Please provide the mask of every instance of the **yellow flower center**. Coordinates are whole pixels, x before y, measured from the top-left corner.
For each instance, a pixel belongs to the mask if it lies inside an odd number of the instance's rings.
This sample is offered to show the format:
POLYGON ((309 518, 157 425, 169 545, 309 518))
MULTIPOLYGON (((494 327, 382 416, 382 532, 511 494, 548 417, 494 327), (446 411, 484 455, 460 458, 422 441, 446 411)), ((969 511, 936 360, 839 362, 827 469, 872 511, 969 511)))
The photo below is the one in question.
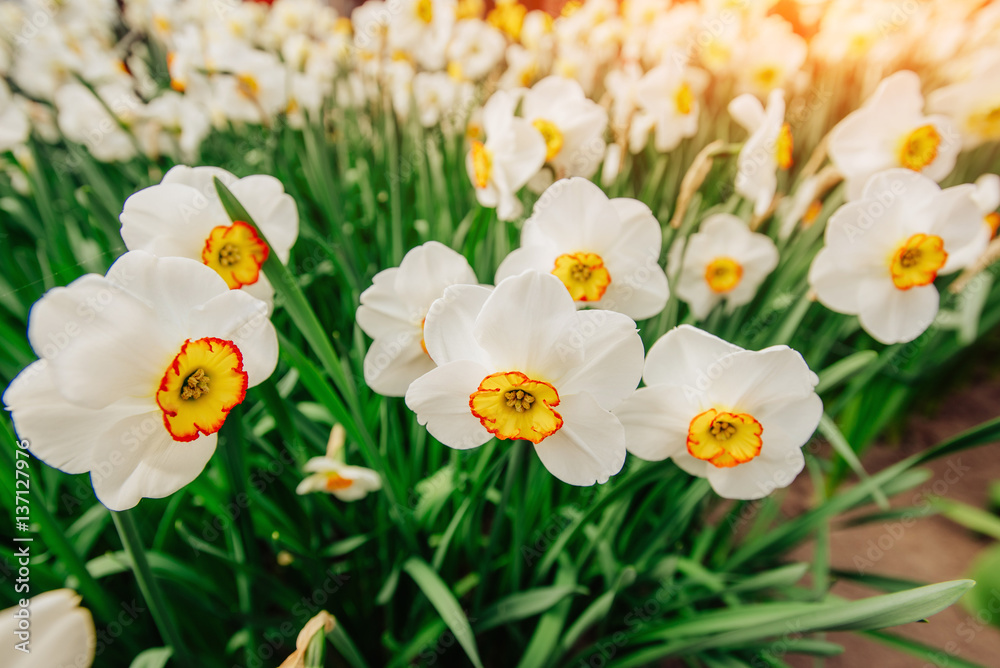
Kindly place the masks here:
POLYGON ((259 278, 261 267, 269 256, 269 248, 258 236, 254 228, 242 221, 236 221, 232 225, 215 227, 206 241, 202 251, 202 262, 213 269, 223 277, 230 288, 235 289, 255 283, 259 278))
POLYGON ((719 257, 714 259, 706 266, 705 279, 711 289, 717 293, 725 293, 731 291, 740 283, 743 273, 742 265, 731 257, 719 257))
POLYGON ((600 300, 603 296, 611 282, 610 274, 604 266, 602 257, 598 254, 585 252, 578 252, 570 254, 563 254, 556 258, 553 269, 551 273, 561 280, 568 290, 574 301, 592 302, 600 300))
POLYGON ((251 99, 256 99, 259 92, 259 83, 253 75, 244 73, 236 75, 237 87, 238 92, 244 96, 251 99))
POLYGON ((761 435, 763 430, 762 425, 749 414, 719 411, 713 408, 699 414, 690 422, 687 440, 687 449, 692 456, 710 463, 719 468, 727 468, 751 461, 760 454, 762 443, 761 435))
POLYGON ((527 8, 514 0, 500 0, 496 5, 487 15, 487 22, 505 33, 514 40, 519 40, 527 8))
POLYGON ((489 149, 487 149, 483 143, 477 140, 472 142, 472 147, 471 151, 474 177, 474 181, 477 188, 485 188, 490 180, 492 169, 492 155, 489 149))
POLYGON ((433 21, 433 14, 434 10, 432 0, 417 0, 415 8, 416 17, 428 25, 433 21))
POLYGON ((541 133, 546 145, 546 161, 550 161, 559 154, 563 146, 564 138, 562 133, 554 123, 545 119, 536 119, 531 124, 541 133))
POLYGON ((929 165, 936 159, 942 138, 934 126, 929 124, 917 128, 904 137, 900 145, 898 156, 901 166, 919 172, 929 165))
POLYGON ((351 35, 353 32, 353 26, 349 17, 339 17, 335 22, 333 30, 335 34, 344 35, 351 35))
POLYGON ((354 481, 355 480, 343 477, 335 472, 330 472, 326 474, 325 489, 330 492, 342 490, 349 488, 353 485, 354 481))
POLYGON ((779 76, 779 68, 770 65, 761 67, 755 70, 753 74, 753 79, 758 87, 765 90, 769 90, 777 83, 779 76))
POLYGON ((674 102, 678 113, 682 115, 689 115, 693 109, 694 103, 694 97, 689 85, 685 82, 677 89, 674 95, 674 102))
POLYGON ((244 400, 249 378, 243 368, 242 353, 232 341, 209 337, 193 341, 187 340, 166 370, 156 393, 156 402, 162 412, 165 426, 174 440, 185 442, 195 440, 200 434, 207 435, 217 432, 223 424, 231 409, 244 400))
POLYGON ((948 254, 944 249, 944 241, 936 235, 914 234, 901 245, 890 259, 890 271, 893 282, 898 289, 905 290, 930 284, 936 279, 937 273, 946 263, 948 254))
POLYGON ((968 128, 973 135, 989 140, 1000 139, 1000 104, 998 106, 974 113, 969 116, 966 121, 968 128))
POLYGON ((560 429, 564 420, 552 407, 559 404, 559 395, 555 388, 547 382, 532 379, 518 371, 496 372, 484 378, 477 390, 471 394, 469 403, 472 414, 477 417, 486 429, 500 439, 525 439, 537 444, 560 429))
POLYGON ((787 170, 793 165, 793 139, 789 123, 786 122, 782 125, 777 138, 775 149, 776 161, 780 169, 787 170))
POLYGON ((457 61, 450 61, 447 67, 447 74, 454 80, 460 82, 464 80, 463 69, 461 63, 457 61))

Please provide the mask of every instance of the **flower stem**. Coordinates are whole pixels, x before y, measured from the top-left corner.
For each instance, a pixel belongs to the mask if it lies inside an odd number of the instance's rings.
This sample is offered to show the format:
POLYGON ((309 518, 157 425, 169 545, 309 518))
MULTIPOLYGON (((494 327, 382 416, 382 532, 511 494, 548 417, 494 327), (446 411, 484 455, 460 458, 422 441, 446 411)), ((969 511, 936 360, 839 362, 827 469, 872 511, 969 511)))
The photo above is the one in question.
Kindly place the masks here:
POLYGON ((196 665, 188 654, 186 646, 181 642, 179 631, 152 573, 140 536, 130 511, 116 511, 111 514, 125 551, 129 558, 141 592, 152 613, 155 623, 164 641, 171 647, 179 665, 188 666, 196 665))

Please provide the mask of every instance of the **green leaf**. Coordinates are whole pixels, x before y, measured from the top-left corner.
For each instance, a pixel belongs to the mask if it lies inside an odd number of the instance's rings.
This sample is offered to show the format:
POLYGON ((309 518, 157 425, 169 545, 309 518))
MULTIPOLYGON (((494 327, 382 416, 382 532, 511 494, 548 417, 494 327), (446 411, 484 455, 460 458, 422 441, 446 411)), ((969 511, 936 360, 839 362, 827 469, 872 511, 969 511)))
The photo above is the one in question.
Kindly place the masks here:
POLYGON ((139 654, 130 664, 130 668, 163 668, 174 653, 172 647, 161 647, 148 649, 139 654))
POLYGON ((475 667, 482 668, 474 636, 468 618, 451 591, 437 573, 423 560, 414 556, 404 563, 403 568, 413 579, 431 603, 458 641, 475 667))
POLYGON ((502 625, 514 622, 543 613, 551 608, 568 596, 587 593, 586 588, 577 586, 552 586, 550 587, 541 587, 507 596, 485 610, 476 621, 476 631, 481 632, 502 625))
POLYGON ((908 638, 880 631, 865 631, 863 634, 893 648, 917 657, 921 660, 942 668, 987 668, 987 667, 965 660, 953 653, 944 653, 940 648, 928 646, 908 638))
POLYGON ((954 500, 943 498, 935 498, 930 501, 932 507, 937 509, 946 517, 970 530, 989 536, 1000 541, 1000 517, 981 509, 954 500))
POLYGON ((815 390, 817 394, 822 394, 850 378, 858 372, 873 363, 878 357, 878 352, 871 350, 861 350, 831 365, 819 373, 819 382, 815 390))
MULTIPOLYGON (((825 412, 821 417, 819 425, 819 430, 837 453, 849 466, 861 480, 870 480, 869 476, 863 467, 854 450, 835 423, 825 412)), ((872 491, 872 496, 878 506, 884 510, 889 510, 889 502, 882 490, 876 486, 872 491)))
POLYGON ((638 667, 669 656, 683 656, 710 649, 732 647, 771 637, 809 632, 877 629, 921 620, 938 612, 954 603, 976 583, 970 580, 958 580, 857 601, 810 604, 796 604, 805 607, 792 608, 782 614, 779 607, 765 615, 755 606, 727 610, 713 618, 714 626, 703 618, 681 623, 657 633, 643 634, 643 640, 669 640, 661 645, 642 650, 609 665, 615 668, 638 667), (722 630, 717 623, 727 612, 731 630, 722 630), (676 639, 678 635, 697 633, 695 637, 676 639))

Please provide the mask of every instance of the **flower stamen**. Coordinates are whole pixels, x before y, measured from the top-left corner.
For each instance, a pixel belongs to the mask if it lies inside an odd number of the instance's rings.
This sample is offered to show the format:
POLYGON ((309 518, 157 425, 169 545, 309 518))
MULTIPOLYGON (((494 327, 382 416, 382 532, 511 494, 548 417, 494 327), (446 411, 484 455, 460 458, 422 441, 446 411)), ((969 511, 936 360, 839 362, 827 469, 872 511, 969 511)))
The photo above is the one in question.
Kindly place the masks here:
POLYGON ((901 166, 919 172, 932 163, 937 157, 939 147, 942 141, 942 137, 933 125, 928 124, 917 128, 904 137, 900 146, 898 158, 901 166))
POLYGON ((554 267, 551 273, 561 280, 567 288, 574 301, 593 302, 602 298, 611 282, 611 277, 600 255, 586 252, 579 252, 568 254, 563 254, 556 258, 554 267))

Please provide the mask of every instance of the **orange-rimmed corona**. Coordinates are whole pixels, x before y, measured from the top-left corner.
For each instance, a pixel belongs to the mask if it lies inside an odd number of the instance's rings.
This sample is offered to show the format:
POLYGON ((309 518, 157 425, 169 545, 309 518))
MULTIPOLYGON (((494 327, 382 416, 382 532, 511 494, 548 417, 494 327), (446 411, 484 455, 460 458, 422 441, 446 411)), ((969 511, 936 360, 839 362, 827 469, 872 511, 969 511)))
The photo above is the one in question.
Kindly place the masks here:
POLYGON ((730 257, 719 257, 712 260, 707 266, 705 272, 705 279, 712 291, 718 294, 723 294, 731 291, 737 287, 742 280, 743 268, 739 262, 730 257))
POLYGON ((165 427, 175 441, 192 442, 201 435, 213 434, 221 428, 231 410, 243 401, 248 387, 248 374, 244 371, 242 353, 233 341, 210 337, 185 341, 180 350, 165 372, 156 394, 156 402, 162 412, 165 427))
POLYGON ((761 437, 763 430, 762 425, 749 414, 717 410, 713 407, 694 417, 690 424, 687 437, 687 450, 695 458, 706 461, 719 468, 730 468, 750 461, 760 454, 763 442, 761 437))
POLYGON ((555 261, 553 269, 551 273, 561 280, 568 290, 574 301, 595 302, 601 299, 605 293, 612 280, 601 256, 595 253, 585 252, 577 252, 558 256, 555 261))
POLYGON ((231 225, 214 227, 207 239, 202 251, 202 261, 220 275, 232 290, 256 283, 259 279, 261 268, 269 254, 269 247, 257 234, 253 227, 242 221, 235 221, 231 225))
POLYGON ((485 377, 476 390, 470 395, 469 404, 472 413, 490 433, 500 439, 525 439, 537 444, 560 429, 563 424, 563 418, 553 407, 559 405, 559 395, 555 387, 546 382, 532 379, 518 371, 497 372, 485 377))
POLYGON ((933 162, 937 157, 939 148, 942 142, 942 137, 933 125, 927 124, 914 129, 902 139, 898 152, 899 162, 901 166, 914 171, 921 171, 933 162))
POLYGON ((947 262, 948 254, 944 249, 944 241, 936 235, 916 234, 908 238, 894 253, 890 261, 890 271, 894 285, 900 290, 906 290, 931 284, 936 278, 938 273, 947 262))

